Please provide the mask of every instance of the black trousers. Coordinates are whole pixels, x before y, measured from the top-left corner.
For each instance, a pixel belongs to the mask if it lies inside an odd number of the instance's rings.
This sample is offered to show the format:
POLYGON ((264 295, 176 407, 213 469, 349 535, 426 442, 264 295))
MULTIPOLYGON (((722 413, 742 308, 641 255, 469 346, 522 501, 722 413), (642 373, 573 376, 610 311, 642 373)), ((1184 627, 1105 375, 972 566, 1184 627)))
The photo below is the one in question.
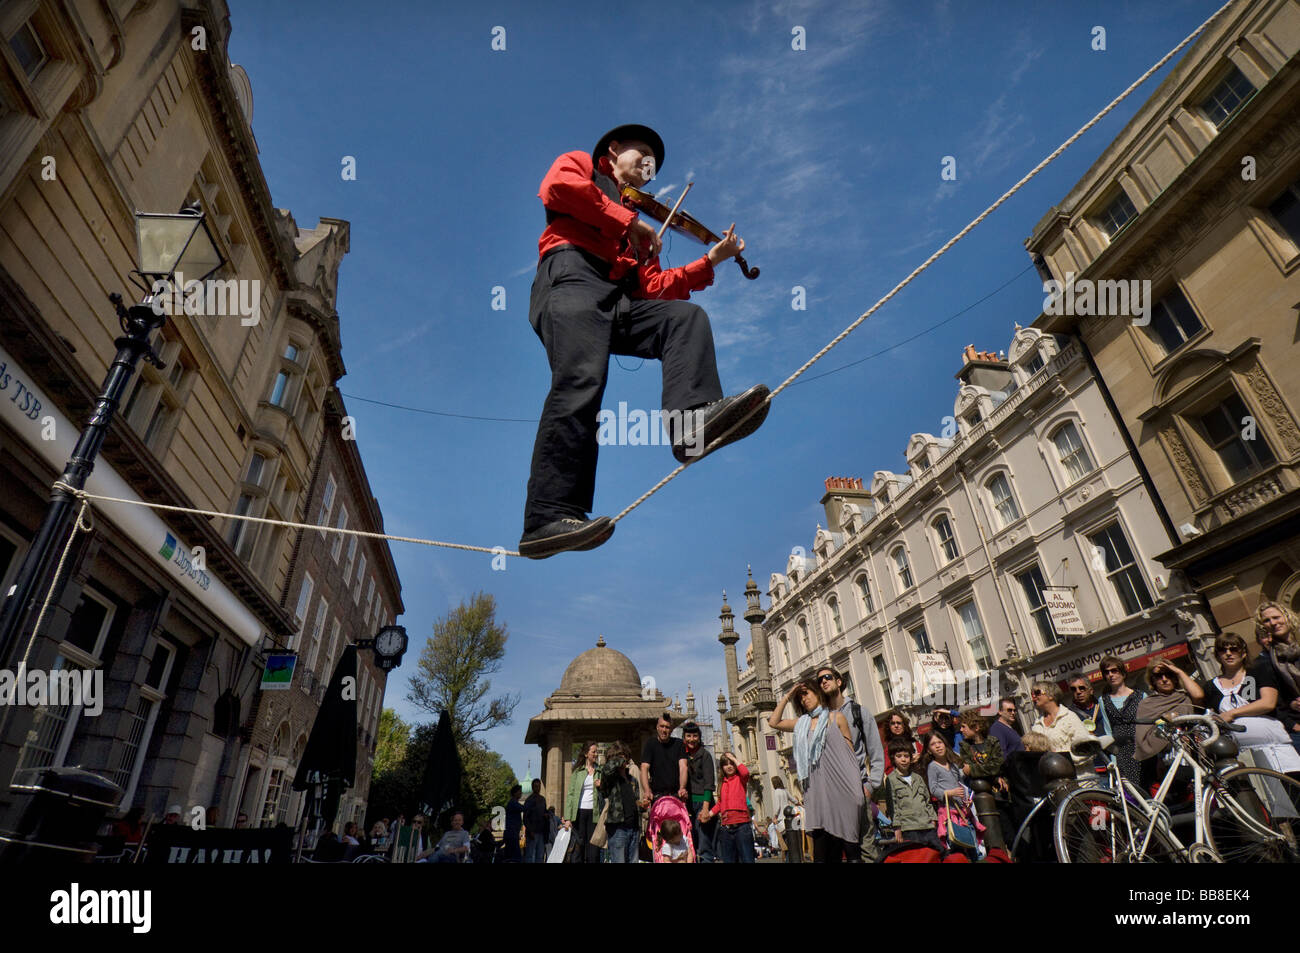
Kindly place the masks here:
POLYGON ((573 825, 571 835, 573 839, 567 858, 569 863, 599 863, 599 849, 589 842, 594 831, 596 818, 592 809, 580 809, 576 821, 573 825))
POLYGON ((529 319, 546 350, 552 374, 550 391, 544 403, 533 452, 524 519, 525 534, 559 518, 586 518, 593 508, 597 454, 598 413, 605 388, 610 354, 662 361, 662 409, 682 411, 722 398, 711 327, 705 310, 687 301, 636 300, 627 296, 625 288, 608 280, 608 266, 598 258, 571 247, 552 252, 541 260, 531 293, 529 319))

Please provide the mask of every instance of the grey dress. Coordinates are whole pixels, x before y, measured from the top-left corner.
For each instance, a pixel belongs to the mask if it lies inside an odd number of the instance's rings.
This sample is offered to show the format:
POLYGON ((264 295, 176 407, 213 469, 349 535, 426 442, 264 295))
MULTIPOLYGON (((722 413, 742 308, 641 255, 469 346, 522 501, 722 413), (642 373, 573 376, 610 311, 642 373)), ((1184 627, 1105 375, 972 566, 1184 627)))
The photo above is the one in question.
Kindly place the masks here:
POLYGON ((864 800, 860 765, 852 748, 832 721, 828 726, 821 756, 811 770, 805 792, 805 828, 809 831, 823 830, 833 836, 855 844, 860 838, 860 813, 864 800))

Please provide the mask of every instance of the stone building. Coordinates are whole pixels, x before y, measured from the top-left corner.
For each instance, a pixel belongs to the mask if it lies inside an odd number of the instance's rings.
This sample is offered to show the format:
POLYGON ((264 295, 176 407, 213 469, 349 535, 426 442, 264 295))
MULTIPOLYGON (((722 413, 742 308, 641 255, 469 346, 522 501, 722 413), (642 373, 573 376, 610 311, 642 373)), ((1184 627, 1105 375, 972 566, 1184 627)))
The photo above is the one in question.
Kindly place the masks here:
MULTIPOLYGON (((545 701, 545 710, 529 720, 525 743, 539 745, 542 750, 540 778, 547 803, 562 808, 577 746, 587 742, 595 742, 604 746, 618 739, 628 744, 635 758, 639 756, 643 743, 654 734, 655 724, 662 713, 670 710, 668 699, 648 682, 644 688, 636 667, 628 657, 607 645, 601 635, 595 647, 580 654, 566 668, 558 688, 545 701)), ((687 719, 679 708, 671 713, 677 725, 687 719)))
MULTIPOLYGON (((298 654, 298 664, 288 691, 262 691, 245 730, 251 737, 239 804, 254 827, 284 822, 295 827, 300 820, 306 792, 290 791, 304 748, 344 645, 372 636, 404 612, 400 583, 387 542, 358 537, 297 530, 284 606, 292 606, 297 630, 283 649, 298 654)), ((325 440, 315 459, 306 504, 309 523, 383 533, 383 516, 371 491, 355 441, 347 438, 349 424, 341 395, 332 387, 325 396, 325 440)), ((356 784, 341 799, 338 822, 363 822, 374 758, 377 730, 387 676, 375 663, 372 651, 358 652, 356 784)))
MULTIPOLYGON (((1199 596, 1184 587, 1156 557, 1169 542, 1146 485, 1076 341, 1018 327, 1005 357, 966 347, 953 414, 944 421, 945 437, 916 433, 905 448, 906 472, 876 471, 869 487, 861 479, 829 478, 822 499, 827 525, 817 529, 810 554, 795 546, 782 573, 772 573, 765 618, 752 580, 753 648, 765 645, 771 668, 769 700, 828 662, 846 676, 845 692, 878 716, 897 707, 916 724, 927 721, 935 703, 989 706, 1003 693, 1013 696, 1029 719, 1028 683, 1040 679, 1061 681, 1079 671, 1096 678, 1096 664, 1104 653, 1126 658, 1134 679, 1153 656, 1171 658, 1193 671, 1213 631, 1199 596), (921 659, 946 670, 951 686, 921 678, 921 659), (1082 634, 1060 635, 1071 609, 1082 634)), ((790 734, 767 741, 765 718, 753 729, 732 719, 733 733, 746 752, 776 747, 774 758, 791 756, 790 734)), ((757 700, 766 676, 757 650, 750 689, 757 700)), ((724 606, 724 635, 731 626, 724 606)))
MULTIPOLYGON (((22 400, 0 402, 0 589, 8 589, 103 380, 120 330, 108 294, 140 300, 127 278, 136 266, 134 211, 171 212, 197 201, 226 264, 212 277, 234 283, 248 310, 170 317, 153 342, 164 367, 142 366, 112 425, 88 485, 90 492, 159 503, 298 521, 305 519, 314 463, 326 434, 326 392, 343 371, 335 298, 338 264, 347 248, 348 223, 325 218, 317 229, 302 229, 272 202, 251 128, 252 94, 247 75, 226 58, 230 14, 223 0, 176 2, 26 0, 0 5, 0 381, 22 400)), ((9 707, 0 730, 0 815, 15 768, 77 764, 105 775, 123 788, 122 810, 136 804, 159 816, 169 804, 218 807, 224 824, 241 801, 252 734, 248 722, 265 652, 294 640, 299 627, 287 598, 296 539, 287 529, 103 503, 69 555, 65 589, 39 631, 28 665, 104 671, 104 712, 94 717, 75 706, 9 707)), ((384 577, 386 606, 400 605, 384 577)))
POLYGON ((1171 571, 1183 575, 1206 597, 1217 625, 1254 643, 1253 613, 1261 597, 1300 607, 1300 366, 1297 360, 1297 303, 1300 299, 1300 25, 1300 7, 1292 0, 1235 4, 1204 33, 1065 197, 1045 214, 1025 243, 1045 279, 1064 285, 1063 302, 1083 291, 1149 281, 1149 311, 1123 305, 1109 289, 1105 308, 1071 309, 1047 305, 1034 326, 1053 332, 1077 334, 1153 487, 1170 542, 1156 557, 1171 571))

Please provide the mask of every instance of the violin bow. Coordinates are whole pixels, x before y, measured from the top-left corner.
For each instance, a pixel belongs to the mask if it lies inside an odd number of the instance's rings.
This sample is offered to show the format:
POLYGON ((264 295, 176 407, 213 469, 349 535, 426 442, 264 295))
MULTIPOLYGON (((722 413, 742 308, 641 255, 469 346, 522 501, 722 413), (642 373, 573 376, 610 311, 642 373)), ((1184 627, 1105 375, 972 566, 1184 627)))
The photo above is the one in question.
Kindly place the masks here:
POLYGON ((658 233, 658 237, 662 240, 662 237, 669 226, 678 209, 693 186, 693 182, 688 182, 678 199, 664 220, 658 233))

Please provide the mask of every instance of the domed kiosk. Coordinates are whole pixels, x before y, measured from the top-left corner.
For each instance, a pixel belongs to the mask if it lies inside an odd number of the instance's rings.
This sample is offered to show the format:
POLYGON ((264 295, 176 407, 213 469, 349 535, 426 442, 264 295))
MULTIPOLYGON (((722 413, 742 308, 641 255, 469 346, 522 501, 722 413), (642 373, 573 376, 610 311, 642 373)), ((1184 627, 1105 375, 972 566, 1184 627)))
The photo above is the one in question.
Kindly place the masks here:
MULTIPOLYGON (((558 689, 545 700, 545 710, 529 721, 525 742, 542 748, 542 783, 548 805, 557 805, 557 813, 562 812, 567 781, 571 772, 574 745, 590 741, 605 744, 621 739, 631 747, 634 757, 639 757, 642 743, 653 734, 655 721, 669 707, 666 700, 649 679, 644 687, 637 668, 627 656, 609 647, 601 635, 595 647, 577 655, 565 670, 558 689)), ((673 713, 675 722, 683 719, 679 713, 673 713)))

